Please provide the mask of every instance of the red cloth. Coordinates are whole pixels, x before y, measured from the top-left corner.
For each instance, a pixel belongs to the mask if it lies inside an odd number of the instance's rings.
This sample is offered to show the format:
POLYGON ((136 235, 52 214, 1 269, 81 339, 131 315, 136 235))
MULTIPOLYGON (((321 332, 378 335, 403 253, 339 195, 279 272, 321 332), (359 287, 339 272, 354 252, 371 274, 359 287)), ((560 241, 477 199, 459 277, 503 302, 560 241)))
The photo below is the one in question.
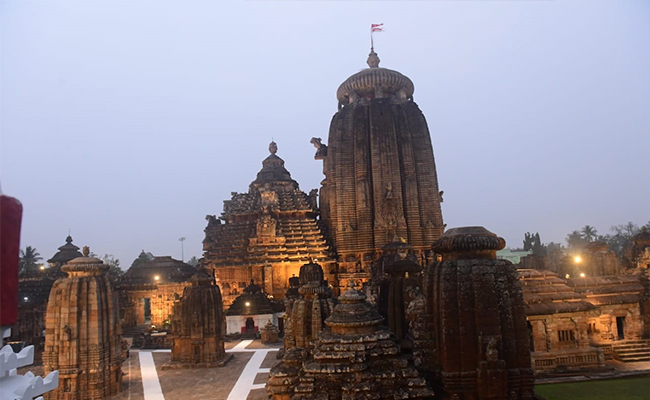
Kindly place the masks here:
POLYGON ((18 279, 20 235, 23 208, 21 202, 14 198, 0 194, 0 326, 7 326, 13 324, 17 321, 18 305, 18 279))

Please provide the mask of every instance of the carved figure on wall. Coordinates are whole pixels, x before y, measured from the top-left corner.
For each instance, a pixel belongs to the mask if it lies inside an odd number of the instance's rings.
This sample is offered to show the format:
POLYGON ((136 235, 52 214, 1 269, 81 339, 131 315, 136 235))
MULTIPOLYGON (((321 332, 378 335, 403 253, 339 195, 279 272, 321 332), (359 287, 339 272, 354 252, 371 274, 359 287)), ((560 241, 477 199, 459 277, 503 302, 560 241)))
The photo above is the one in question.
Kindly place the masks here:
POLYGON ((312 137, 310 141, 311 145, 312 143, 317 150, 315 157, 316 155, 317 159, 319 157, 323 157, 327 155, 327 145, 323 144, 321 138, 312 137))
POLYGON ((267 214, 261 216, 257 223, 257 237, 269 237, 273 238, 276 234, 276 224, 277 224, 276 220, 269 215, 267 214))
POLYGON ((486 350, 486 360, 489 361, 498 361, 498 355, 497 342, 496 338, 492 338, 487 345, 486 350))
POLYGON ((216 225, 220 225, 221 223, 221 221, 214 215, 206 215, 205 219, 208 221, 208 228, 216 225))
POLYGON ((444 200, 443 199, 444 191, 440 191, 439 194, 439 200, 441 204, 444 200))

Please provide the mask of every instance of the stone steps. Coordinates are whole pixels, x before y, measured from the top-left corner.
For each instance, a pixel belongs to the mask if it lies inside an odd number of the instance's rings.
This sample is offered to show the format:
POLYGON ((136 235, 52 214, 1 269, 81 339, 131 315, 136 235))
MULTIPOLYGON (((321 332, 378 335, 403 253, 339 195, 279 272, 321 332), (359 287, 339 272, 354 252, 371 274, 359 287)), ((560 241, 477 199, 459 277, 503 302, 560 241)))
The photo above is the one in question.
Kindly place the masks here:
POLYGON ((650 339, 642 339, 640 340, 631 340, 615 344, 612 347, 616 359, 620 361, 627 362, 650 361, 650 339))

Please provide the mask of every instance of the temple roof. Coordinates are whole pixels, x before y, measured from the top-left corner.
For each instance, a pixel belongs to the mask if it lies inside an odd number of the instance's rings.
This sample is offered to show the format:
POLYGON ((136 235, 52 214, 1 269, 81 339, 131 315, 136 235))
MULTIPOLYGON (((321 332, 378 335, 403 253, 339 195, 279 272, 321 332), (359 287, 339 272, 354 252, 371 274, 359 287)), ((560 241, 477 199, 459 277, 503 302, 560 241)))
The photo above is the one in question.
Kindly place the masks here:
POLYGON ((364 69, 350 77, 340 85, 337 91, 337 98, 341 104, 346 104, 351 103, 357 98, 369 98, 382 97, 386 95, 399 95, 405 99, 412 97, 414 92, 414 86, 412 81, 407 77, 396 71, 384 68, 378 67, 380 60, 372 49, 367 61, 370 68, 364 69), (381 96, 377 95, 381 92, 381 96))
POLYGON ((56 263, 63 265, 74 259, 78 257, 82 257, 82 253, 79 251, 79 247, 73 244, 72 243, 73 239, 69 234, 66 239, 66 244, 58 248, 59 251, 50 259, 46 261, 51 264, 56 263))
POLYGON ((156 256, 151 260, 134 262, 132 266, 126 271, 121 280, 123 284, 138 283, 159 283, 182 282, 188 281, 197 271, 195 268, 179 260, 174 259, 170 256, 156 256), (159 280, 154 280, 157 275, 159 280))
POLYGON ((232 304, 226 312, 226 315, 255 315, 272 314, 281 310, 272 302, 262 290, 260 286, 256 284, 251 280, 250 284, 244 289, 242 294, 236 298, 232 304))
POLYGON ((291 175, 284 166, 284 160, 276 155, 277 149, 277 144, 272 141, 269 146, 270 155, 262 162, 263 166, 261 170, 257 173, 257 178, 251 183, 250 187, 259 187, 265 184, 283 183, 287 183, 296 188, 298 188, 298 183, 290 177, 291 175))

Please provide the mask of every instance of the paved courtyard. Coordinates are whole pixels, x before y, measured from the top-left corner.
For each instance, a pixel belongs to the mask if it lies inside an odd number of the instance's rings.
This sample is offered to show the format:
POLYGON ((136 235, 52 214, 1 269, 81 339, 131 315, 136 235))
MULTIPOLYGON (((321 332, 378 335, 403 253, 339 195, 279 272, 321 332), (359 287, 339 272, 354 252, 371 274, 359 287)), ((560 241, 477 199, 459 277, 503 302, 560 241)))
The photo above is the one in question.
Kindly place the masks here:
POLYGON ((278 361, 276 357, 280 344, 276 346, 264 346, 259 341, 243 340, 244 341, 226 343, 226 352, 234 356, 225 367, 217 368, 187 369, 170 369, 162 370, 161 366, 170 360, 171 354, 169 350, 132 350, 129 358, 123 363, 124 383, 124 391, 110 399, 117 400, 184 400, 203 399, 226 400, 258 400, 267 399, 267 394, 264 388, 270 368, 278 361))

